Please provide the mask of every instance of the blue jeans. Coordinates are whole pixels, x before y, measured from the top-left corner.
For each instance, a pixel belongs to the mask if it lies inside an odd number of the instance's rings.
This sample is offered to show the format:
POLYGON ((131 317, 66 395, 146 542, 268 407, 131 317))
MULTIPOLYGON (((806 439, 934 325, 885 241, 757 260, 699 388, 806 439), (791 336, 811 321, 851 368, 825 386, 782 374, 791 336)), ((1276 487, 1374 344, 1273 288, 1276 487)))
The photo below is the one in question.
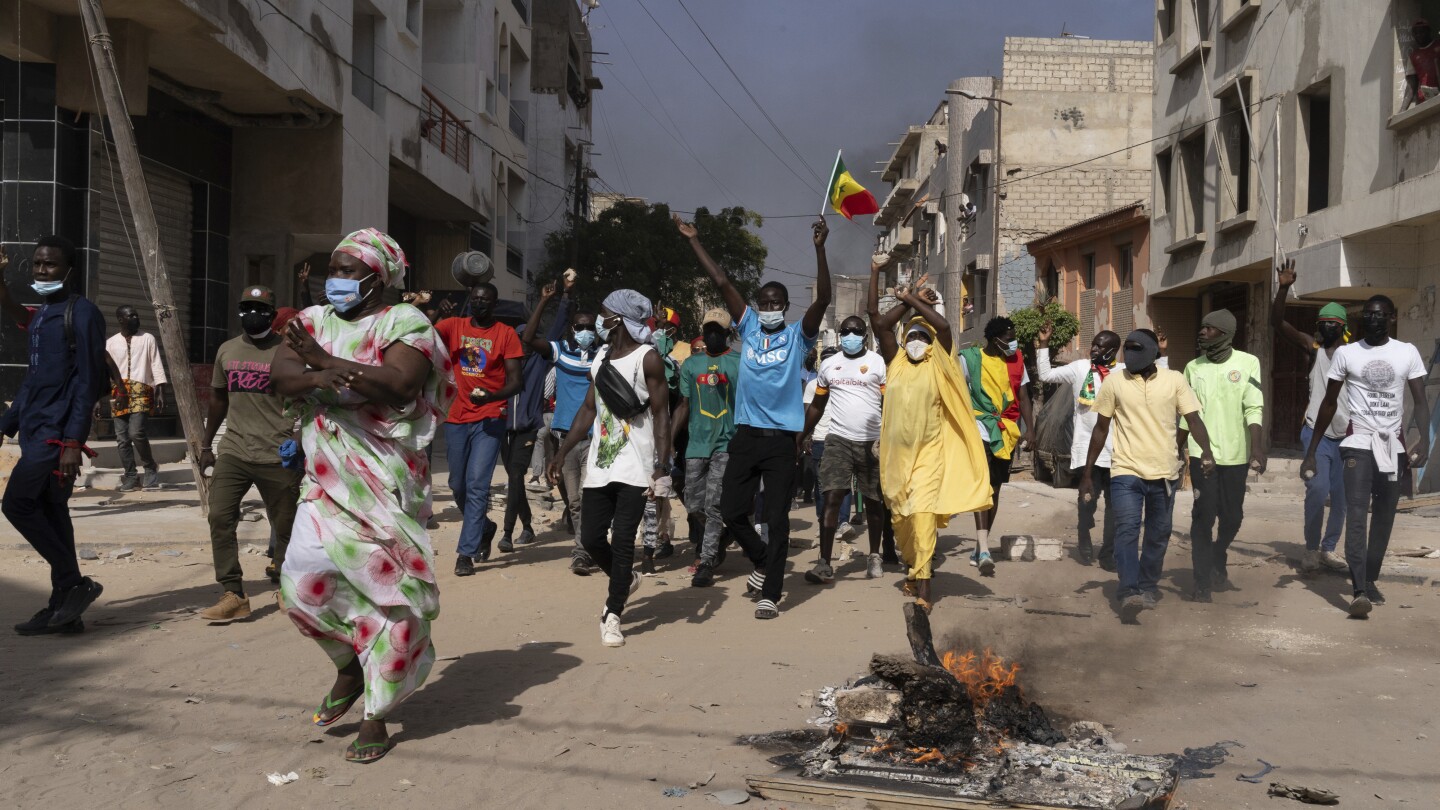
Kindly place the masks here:
MULTIPOLYGON (((1305 482, 1306 494, 1304 504, 1304 539, 1307 550, 1335 551, 1344 525, 1347 508, 1344 485, 1344 474, 1339 441, 1323 435, 1316 451, 1316 475, 1305 482), (1329 519, 1324 519, 1327 498, 1330 506, 1329 519), (1324 528, 1323 540, 1321 534, 1322 524, 1324 528)), ((1305 426, 1300 433, 1302 446, 1308 449, 1314 433, 1311 427, 1305 426)))
POLYGON ((1167 480, 1148 480, 1122 474, 1111 478, 1108 508, 1114 511, 1115 561, 1119 579, 1118 599, 1147 592, 1157 592, 1172 528, 1172 514, 1176 482, 1167 480), (1142 513, 1144 530, 1143 544, 1141 540, 1142 513))
POLYGON ((493 474, 505 439, 506 424, 503 418, 491 418, 469 423, 448 423, 444 424, 449 472, 449 485, 464 519, 457 550, 460 556, 478 557, 483 536, 488 526, 493 525, 486 516, 493 474))

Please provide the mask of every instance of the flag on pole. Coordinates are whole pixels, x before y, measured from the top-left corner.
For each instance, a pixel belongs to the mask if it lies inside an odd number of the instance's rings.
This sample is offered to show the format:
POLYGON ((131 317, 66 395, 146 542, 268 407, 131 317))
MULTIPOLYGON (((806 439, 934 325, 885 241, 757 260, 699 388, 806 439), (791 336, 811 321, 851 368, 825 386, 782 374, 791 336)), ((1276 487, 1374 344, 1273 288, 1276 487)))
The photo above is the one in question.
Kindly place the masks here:
POLYGON ((876 214, 880 209, 874 196, 854 179, 847 169, 839 153, 837 157, 827 191, 828 205, 836 212, 852 220, 855 215, 876 214))

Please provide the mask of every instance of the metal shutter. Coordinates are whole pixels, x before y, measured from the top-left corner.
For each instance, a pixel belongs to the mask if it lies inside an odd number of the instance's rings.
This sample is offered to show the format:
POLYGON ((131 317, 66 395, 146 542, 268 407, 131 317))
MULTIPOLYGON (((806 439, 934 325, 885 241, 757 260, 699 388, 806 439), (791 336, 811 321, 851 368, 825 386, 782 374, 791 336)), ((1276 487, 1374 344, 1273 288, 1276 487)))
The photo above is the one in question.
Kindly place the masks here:
MULTIPOLYGON (((98 282, 93 298, 106 318, 108 331, 115 332, 114 311, 119 305, 133 305, 141 315, 142 329, 154 333, 159 329, 147 282, 143 280, 143 265, 137 263, 140 251, 117 156, 107 144, 93 159, 91 188, 99 237, 98 282)), ((146 159, 143 167, 160 233, 161 244, 182 330, 187 336, 190 330, 192 209, 192 191, 189 179, 174 171, 146 159)))
POLYGON ((1128 288, 1114 292, 1111 297, 1110 329, 1120 335, 1122 339, 1134 329, 1133 290, 1128 288))
POLYGON ((1095 312, 1096 290, 1090 289, 1081 292, 1079 297, 1080 341, 1079 346, 1082 351, 1087 351, 1097 330, 1095 322, 1095 312))

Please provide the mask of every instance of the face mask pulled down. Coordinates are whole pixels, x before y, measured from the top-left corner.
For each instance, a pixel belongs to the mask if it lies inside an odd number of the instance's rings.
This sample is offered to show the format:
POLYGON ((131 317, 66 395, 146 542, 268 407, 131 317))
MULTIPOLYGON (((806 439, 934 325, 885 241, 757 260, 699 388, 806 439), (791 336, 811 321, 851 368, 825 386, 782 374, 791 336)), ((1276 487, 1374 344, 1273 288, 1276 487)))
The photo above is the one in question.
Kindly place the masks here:
POLYGON ((47 297, 59 292, 63 289, 69 274, 67 271, 65 278, 55 281, 32 281, 31 286, 35 293, 42 297, 47 297))

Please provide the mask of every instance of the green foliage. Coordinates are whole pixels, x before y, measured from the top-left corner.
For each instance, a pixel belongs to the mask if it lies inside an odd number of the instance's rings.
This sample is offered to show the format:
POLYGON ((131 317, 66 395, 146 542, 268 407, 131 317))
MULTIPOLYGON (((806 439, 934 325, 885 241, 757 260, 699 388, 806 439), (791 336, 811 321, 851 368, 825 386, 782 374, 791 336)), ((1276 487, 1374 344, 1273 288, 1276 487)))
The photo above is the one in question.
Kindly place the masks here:
POLYGON ((1015 325, 1017 339, 1021 345, 1027 347, 1034 342, 1037 334, 1046 323, 1053 324, 1054 332, 1049 341, 1050 347, 1060 347, 1069 343, 1079 331, 1080 325, 1078 317, 1068 311, 1055 299, 1040 307, 1027 307, 1009 314, 1015 325))
MULTIPOLYGON (((600 214, 595 220, 579 224, 579 261, 574 264, 578 277, 575 292, 579 305, 594 311, 609 292, 624 288, 637 290, 661 306, 669 306, 681 314, 681 339, 697 336, 704 311, 713 306, 724 306, 716 288, 699 265, 689 244, 678 234, 667 205, 623 201, 600 214)), ((693 218, 702 242, 719 267, 724 270, 743 297, 750 300, 758 289, 767 254, 763 241, 746 227, 761 227, 761 217, 738 206, 713 214, 701 207, 693 218)), ((546 242, 546 256, 537 286, 557 279, 570 265, 572 230, 553 233, 546 242)))

